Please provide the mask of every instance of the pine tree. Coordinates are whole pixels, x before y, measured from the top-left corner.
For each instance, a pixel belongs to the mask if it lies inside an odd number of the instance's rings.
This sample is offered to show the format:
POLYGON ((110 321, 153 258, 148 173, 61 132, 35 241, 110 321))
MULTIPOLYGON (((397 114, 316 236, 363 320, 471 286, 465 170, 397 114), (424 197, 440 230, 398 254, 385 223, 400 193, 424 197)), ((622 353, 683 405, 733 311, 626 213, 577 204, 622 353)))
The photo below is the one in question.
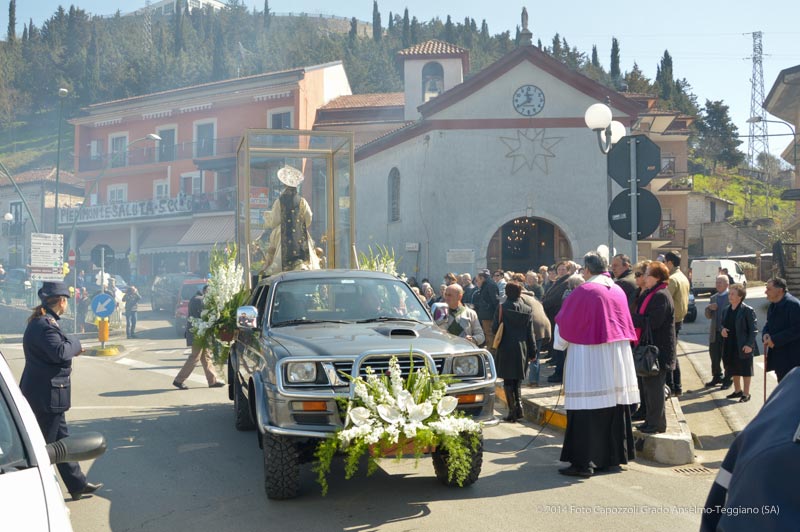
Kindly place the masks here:
POLYGON ((556 33, 552 40, 552 45, 551 54, 555 59, 560 60, 562 55, 561 42, 560 34, 556 33))
POLYGON ((373 40, 380 43, 382 35, 381 18, 378 6, 377 0, 374 0, 373 5, 373 18, 372 22, 373 26, 373 40))
POLYGON ((618 84, 621 75, 620 64, 620 50, 618 40, 614 37, 612 41, 610 64, 609 74, 614 84, 618 84))
POLYGON ((743 143, 738 138, 738 130, 731 120, 729 113, 729 106, 724 105, 722 101, 714 101, 706 100, 701 116, 697 123, 698 137, 695 152, 708 161, 712 161, 712 174, 716 174, 717 164, 721 163, 729 168, 733 168, 744 162, 744 154, 738 151, 738 146, 743 143))
POLYGON ((403 17, 402 28, 402 45, 404 49, 410 46, 411 42, 410 25, 408 8, 405 8, 403 17))
POLYGON ((592 65, 597 68, 600 68, 597 46, 593 45, 592 47, 591 62, 592 65))
POLYGON ((16 0, 10 0, 9 5, 9 16, 7 38, 7 42, 12 46, 16 41, 16 0))
POLYGON ((650 81, 643 73, 636 62, 634 64, 631 71, 624 76, 624 81, 628 88, 628 92, 639 94, 650 94, 652 91, 652 86, 650 81))

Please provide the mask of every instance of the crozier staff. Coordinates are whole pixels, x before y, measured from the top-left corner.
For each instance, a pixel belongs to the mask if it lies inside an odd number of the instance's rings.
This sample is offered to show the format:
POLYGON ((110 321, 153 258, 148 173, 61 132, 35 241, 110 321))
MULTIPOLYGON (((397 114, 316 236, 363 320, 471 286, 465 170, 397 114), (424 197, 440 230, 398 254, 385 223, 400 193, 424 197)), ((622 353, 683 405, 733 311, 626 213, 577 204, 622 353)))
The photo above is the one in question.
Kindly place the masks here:
POLYGON ((265 229, 272 229, 267 247, 264 274, 269 275, 283 271, 319 269, 319 261, 309 229, 312 221, 312 212, 306 200, 298 194, 297 188, 304 179, 302 171, 290 166, 285 166, 277 172, 278 179, 286 186, 274 203, 272 209, 264 214, 265 229))
MULTIPOLYGON (((77 336, 66 334, 59 325, 60 316, 67 310, 70 291, 64 282, 45 282, 38 292, 41 304, 33 309, 23 337, 25 364, 20 384, 21 391, 31 406, 46 442, 52 443, 69 436, 65 415, 71 404, 71 385, 72 359, 84 351, 77 336)), ((77 462, 56 464, 66 487, 75 501, 84 495, 92 493, 102 487, 102 483, 89 483, 77 462)))

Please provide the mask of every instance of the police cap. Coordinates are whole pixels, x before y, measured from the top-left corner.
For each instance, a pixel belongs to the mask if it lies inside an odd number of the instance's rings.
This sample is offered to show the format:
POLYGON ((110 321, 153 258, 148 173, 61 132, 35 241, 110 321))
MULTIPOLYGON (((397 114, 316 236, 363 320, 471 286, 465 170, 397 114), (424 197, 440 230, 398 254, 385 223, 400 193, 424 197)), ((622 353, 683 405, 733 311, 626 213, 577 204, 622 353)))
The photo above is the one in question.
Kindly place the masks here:
POLYGON ((52 297, 62 296, 70 298, 70 292, 68 286, 63 282, 44 282, 42 287, 38 290, 38 295, 41 300, 44 301, 52 297))

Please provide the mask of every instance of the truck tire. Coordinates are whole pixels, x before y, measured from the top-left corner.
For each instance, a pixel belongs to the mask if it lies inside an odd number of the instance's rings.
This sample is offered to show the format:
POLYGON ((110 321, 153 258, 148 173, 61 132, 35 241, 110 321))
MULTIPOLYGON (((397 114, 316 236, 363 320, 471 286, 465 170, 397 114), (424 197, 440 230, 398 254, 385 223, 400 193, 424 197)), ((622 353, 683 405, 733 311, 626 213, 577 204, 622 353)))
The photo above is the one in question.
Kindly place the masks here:
POLYGON ((299 489, 300 475, 300 463, 298 449, 291 439, 266 432, 263 436, 263 446, 265 489, 267 497, 274 500, 283 500, 296 497, 299 489))
POLYGON ((233 395, 235 420, 235 428, 240 431, 250 431, 255 429, 255 424, 251 413, 249 404, 242 391, 242 387, 235 375, 229 382, 233 390, 233 395))
MULTIPOLYGON (((432 459, 435 473, 440 482, 449 487, 458 487, 458 483, 453 479, 448 479, 448 468, 447 463, 448 453, 443 450, 437 450, 432 452, 432 459)), ((483 438, 481 437, 478 449, 474 452, 470 451, 471 457, 470 470, 468 475, 461 487, 465 487, 470 485, 477 481, 481 471, 483 455, 483 438)))

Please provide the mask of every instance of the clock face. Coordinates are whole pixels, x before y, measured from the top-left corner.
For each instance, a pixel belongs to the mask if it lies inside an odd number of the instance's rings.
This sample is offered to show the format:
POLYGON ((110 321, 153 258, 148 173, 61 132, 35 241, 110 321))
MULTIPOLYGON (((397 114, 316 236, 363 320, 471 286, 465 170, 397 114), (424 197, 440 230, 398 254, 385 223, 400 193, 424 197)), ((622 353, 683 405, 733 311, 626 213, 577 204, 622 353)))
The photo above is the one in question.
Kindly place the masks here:
POLYGON ((545 97, 543 91, 538 87, 534 85, 523 85, 516 90, 513 96, 512 101, 515 110, 521 115, 529 117, 536 115, 544 108, 545 102, 545 97))

